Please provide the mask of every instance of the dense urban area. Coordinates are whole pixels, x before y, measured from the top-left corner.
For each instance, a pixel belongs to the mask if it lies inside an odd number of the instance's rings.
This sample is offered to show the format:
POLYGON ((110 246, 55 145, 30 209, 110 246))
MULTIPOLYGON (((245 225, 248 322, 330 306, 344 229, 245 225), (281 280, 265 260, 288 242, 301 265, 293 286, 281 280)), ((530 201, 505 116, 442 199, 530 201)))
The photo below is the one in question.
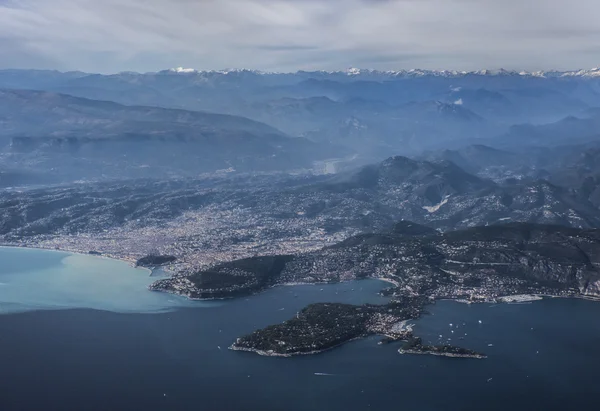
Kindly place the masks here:
POLYGON ((287 321, 240 337, 230 348, 270 355, 289 355, 319 352, 360 337, 375 334, 406 341, 400 352, 481 358, 483 354, 452 346, 424 344, 404 323, 422 315, 425 306, 443 298, 469 302, 524 300, 546 296, 598 298, 600 294, 600 79, 597 70, 574 72, 383 72, 359 70, 281 74, 244 71, 204 72, 189 70, 103 75, 0 69, 0 145, 0 243, 6 245, 55 249, 115 258, 170 274, 152 284, 149 289, 197 299, 220 299, 246 296, 278 285, 328 283, 374 278, 386 281, 387 305, 312 304, 287 321))

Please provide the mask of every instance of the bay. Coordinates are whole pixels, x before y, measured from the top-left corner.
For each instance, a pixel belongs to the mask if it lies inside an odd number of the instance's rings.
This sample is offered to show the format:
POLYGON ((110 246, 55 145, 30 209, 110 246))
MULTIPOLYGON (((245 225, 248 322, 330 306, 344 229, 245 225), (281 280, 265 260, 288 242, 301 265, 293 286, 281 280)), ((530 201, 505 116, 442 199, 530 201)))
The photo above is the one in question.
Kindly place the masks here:
MULTIPOLYGON (((173 300, 174 296, 145 291, 159 300, 141 298, 139 288, 126 286, 109 275, 101 293, 83 293, 65 303, 57 299, 39 309, 29 301, 11 301, 28 309, 0 314, 0 410, 195 410, 378 410, 385 409, 430 410, 467 410, 594 409, 600 370, 600 303, 571 299, 546 299, 529 304, 487 304, 467 305, 443 300, 428 308, 431 313, 416 321, 416 333, 431 342, 446 341, 485 352, 489 357, 484 360, 448 358, 425 355, 399 355, 398 344, 378 345, 379 337, 355 341, 323 354, 288 358, 270 358, 226 349, 239 335, 288 318, 308 303, 320 301, 335 301, 359 304, 386 302, 376 292, 386 284, 372 280, 321 286, 278 287, 251 297, 212 304, 173 300), (126 301, 128 292, 134 304, 111 303, 111 283, 123 291, 117 301, 126 301)), ((0 268, 0 283, 18 285, 17 275, 30 275, 27 284, 36 286, 35 277, 53 276, 69 255, 31 249, 22 266, 15 261, 0 268)), ((119 263, 121 276, 148 274, 129 271, 127 264, 119 263)), ((42 284, 52 284, 47 277, 42 284)))

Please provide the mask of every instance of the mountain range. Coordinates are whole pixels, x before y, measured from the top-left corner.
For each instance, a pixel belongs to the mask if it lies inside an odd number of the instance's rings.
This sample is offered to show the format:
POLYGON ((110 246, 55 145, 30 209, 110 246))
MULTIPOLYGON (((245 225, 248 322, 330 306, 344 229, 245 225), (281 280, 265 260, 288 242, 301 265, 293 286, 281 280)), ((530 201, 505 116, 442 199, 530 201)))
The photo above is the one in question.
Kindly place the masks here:
MULTIPOLYGON (((275 253, 291 244, 310 243, 309 249, 365 231, 384 230, 403 219, 444 231, 514 221, 588 228, 600 227, 600 168, 600 77, 595 70, 568 73, 474 72, 379 72, 373 71, 266 73, 243 70, 202 72, 182 69, 150 73, 121 73, 113 75, 29 70, 0 70, 0 134, 0 187, 4 186, 2 236, 43 245, 51 238, 65 240, 76 232, 85 235, 119 231, 126 239, 161 225, 164 245, 178 237, 176 255, 186 266, 190 248, 215 250, 212 245, 198 244, 194 230, 220 232, 220 251, 206 261, 219 260, 223 254, 275 253), (176 225, 191 217, 193 228, 181 234, 176 225)), ((137 254, 163 248, 141 242, 137 254)), ((190 260, 189 267, 205 263, 190 260)), ((102 241, 89 249, 107 246, 102 241)))
POLYGON ((293 138, 268 125, 239 116, 145 106, 125 106, 114 102, 93 100, 51 92, 7 89, 0 91, 0 143, 4 143, 4 166, 11 169, 22 168, 34 174, 46 170, 57 181, 68 180, 73 174, 79 178, 166 177, 170 175, 189 176, 221 169, 240 170, 238 171, 306 168, 311 168, 313 162, 344 153, 338 149, 335 153, 329 145, 312 142, 304 138, 293 138))
MULTIPOLYGON (((203 140, 211 128, 219 136, 229 136, 222 142, 230 147, 236 146, 234 165, 222 159, 231 157, 222 146, 210 147, 206 156, 197 157, 204 165, 197 170, 238 169, 242 170, 308 168, 325 158, 344 158, 358 156, 362 164, 379 161, 393 154, 414 156, 426 151, 480 143, 494 147, 556 145, 597 139, 598 112, 595 108, 600 106, 600 78, 598 69, 569 72, 520 72, 483 70, 475 72, 426 71, 420 70, 387 72, 353 69, 341 72, 266 73, 247 70, 199 71, 183 69, 175 69, 151 73, 122 73, 110 75, 34 70, 0 70, 0 85, 5 103, 0 109, 3 135, 27 137, 66 135, 122 136, 154 139, 172 136, 182 139, 203 140), (48 128, 27 118, 26 108, 9 90, 25 99, 36 100, 35 110, 43 112, 48 128), (263 156, 242 143, 249 139, 256 148, 254 136, 266 143, 263 156), (58 108, 64 104, 81 105, 74 112, 58 108), (120 118, 109 110, 127 113, 128 119, 120 118), (231 140, 231 133, 245 134, 241 140, 231 140), (26 90, 47 93, 26 97, 26 90), (88 99, 70 102, 66 96, 88 99), (284 135, 305 140, 278 139, 284 135), (122 109, 123 105, 137 108, 122 109), (120 105, 107 105, 109 101, 120 105)), ((159 164, 162 148, 157 147, 144 156, 159 164)), ((203 152, 208 140, 200 144, 203 152)), ((26 146, 29 141, 15 142, 26 146)), ((169 175, 178 175, 172 169, 169 175)))
POLYGON ((472 302, 501 301, 521 293, 593 298, 600 297, 600 69, 575 72, 443 71, 407 71, 387 72, 353 69, 342 72, 265 73, 246 70, 200 72, 181 68, 153 73, 90 74, 79 72, 0 70, 0 244, 65 250, 124 259, 149 268, 159 267, 170 275, 157 281, 149 288, 196 298, 235 298, 282 284, 336 282, 370 277, 384 279, 392 285, 382 292, 391 298, 386 305, 320 304, 309 306, 286 322, 241 337, 230 347, 270 355, 289 355, 319 351, 365 335, 382 334, 391 339, 408 339, 407 351, 482 358, 476 353, 456 347, 424 345, 398 322, 419 317, 427 304, 444 297, 472 302))

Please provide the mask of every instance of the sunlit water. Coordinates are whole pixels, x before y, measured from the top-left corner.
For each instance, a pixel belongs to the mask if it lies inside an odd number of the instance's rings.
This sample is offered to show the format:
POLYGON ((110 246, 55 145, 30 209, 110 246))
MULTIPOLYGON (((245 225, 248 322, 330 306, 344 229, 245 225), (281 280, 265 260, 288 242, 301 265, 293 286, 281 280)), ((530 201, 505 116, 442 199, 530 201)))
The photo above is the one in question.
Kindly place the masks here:
POLYGON ((151 275, 149 270, 133 267, 126 262, 89 255, 72 254, 47 250, 0 247, 0 314, 38 310, 77 308, 86 308, 118 312, 150 313, 167 311, 182 307, 214 305, 218 303, 199 302, 168 294, 148 291, 147 286, 158 279, 151 275))
MULTIPOLYGON (((148 273, 117 262, 90 257, 78 270, 105 263, 106 271, 113 267, 140 279, 135 281, 116 278, 112 285, 97 283, 112 279, 114 275, 93 267, 81 285, 68 284, 76 274, 59 273, 77 266, 68 255, 34 250, 15 250, 11 259, 4 258, 3 281, 14 287, 29 283, 36 291, 23 290, 10 297, 12 301, 29 311, 0 316, 0 411, 58 410, 115 411, 123 410, 170 411, 182 410, 341 411, 370 410, 535 410, 596 410, 600 364, 600 303, 580 300, 548 299, 530 304, 466 305, 444 300, 430 307, 431 313, 416 322, 416 332, 427 341, 447 341, 487 353, 488 359, 477 360, 398 354, 398 344, 378 345, 379 336, 348 343, 324 354, 286 358, 268 358, 245 352, 226 350, 235 338, 260 327, 283 321, 311 302, 381 303, 387 300, 376 293, 387 284, 371 280, 324 286, 277 287, 251 297, 209 304, 173 300, 171 296, 145 291, 148 273), (53 282, 44 278, 58 271, 65 289, 61 290, 55 277, 53 282), (34 277, 14 279, 32 272, 34 277), (117 298, 114 294, 115 287, 123 293, 117 298), (90 292, 89 284, 96 284, 96 291, 90 292), (30 310, 41 306, 52 310, 30 310)), ((12 294, 2 291, 2 302, 12 294)))

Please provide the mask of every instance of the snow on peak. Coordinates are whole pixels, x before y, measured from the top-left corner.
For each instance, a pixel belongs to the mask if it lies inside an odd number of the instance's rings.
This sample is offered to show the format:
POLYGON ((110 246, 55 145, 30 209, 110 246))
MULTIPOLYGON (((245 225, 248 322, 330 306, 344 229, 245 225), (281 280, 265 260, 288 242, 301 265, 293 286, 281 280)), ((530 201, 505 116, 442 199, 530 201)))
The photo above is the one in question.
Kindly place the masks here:
POLYGON ((358 68, 355 68, 351 67, 346 70, 346 74, 349 75, 359 75, 364 71, 358 68))
POLYGON ((363 69, 352 67, 342 71, 326 71, 322 70, 312 71, 300 71, 293 73, 274 72, 246 69, 236 69, 214 70, 202 71, 190 68, 176 67, 165 71, 169 73, 176 73, 189 74, 193 73, 202 75, 217 74, 223 75, 234 74, 253 74, 257 75, 306 74, 345 75, 350 77, 387 78, 409 78, 433 76, 437 77, 458 78, 471 75, 478 76, 513 76, 546 78, 567 77, 600 78, 600 68, 594 68, 585 70, 563 71, 520 71, 500 69, 494 70, 487 69, 472 71, 411 69, 407 70, 391 70, 383 71, 368 69, 363 69))
POLYGON ((256 70, 252 70, 243 68, 239 69, 235 68, 233 69, 211 70, 198 70, 191 68, 178 67, 159 72, 160 73, 166 73, 187 74, 210 75, 220 75, 239 74, 250 73, 259 75, 270 74, 278 74, 273 72, 265 72, 256 70))
POLYGON ((562 77, 600 77, 600 68, 591 68, 593 69, 567 72, 563 73, 562 77))
POLYGON ((279 74, 275 72, 267 72, 263 71, 244 68, 238 69, 233 68, 229 68, 229 69, 220 70, 216 71, 217 73, 224 74, 232 74, 247 73, 259 75, 272 74, 279 74))
POLYGON ((197 71, 194 69, 190 68, 176 67, 178 68, 173 68, 169 70, 176 73, 194 73, 197 71))

